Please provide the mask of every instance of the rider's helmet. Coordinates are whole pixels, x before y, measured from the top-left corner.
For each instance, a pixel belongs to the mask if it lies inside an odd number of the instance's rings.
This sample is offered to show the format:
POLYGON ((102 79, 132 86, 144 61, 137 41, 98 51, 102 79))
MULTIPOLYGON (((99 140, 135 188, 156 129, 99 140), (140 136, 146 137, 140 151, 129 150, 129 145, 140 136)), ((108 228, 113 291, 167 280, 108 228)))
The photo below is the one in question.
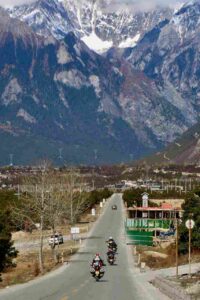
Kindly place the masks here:
POLYGON ((100 254, 98 253, 96 253, 95 258, 95 260, 100 260, 100 254))
POLYGON ((113 238, 111 237, 109 237, 109 240, 113 240, 113 238))

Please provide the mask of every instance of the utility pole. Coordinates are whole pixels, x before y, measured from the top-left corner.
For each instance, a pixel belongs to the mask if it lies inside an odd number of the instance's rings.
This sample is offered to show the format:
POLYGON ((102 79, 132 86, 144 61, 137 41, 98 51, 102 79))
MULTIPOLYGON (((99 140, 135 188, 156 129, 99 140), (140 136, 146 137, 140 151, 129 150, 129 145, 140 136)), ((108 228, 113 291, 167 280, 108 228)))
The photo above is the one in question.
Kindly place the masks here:
POLYGON ((63 157, 62 154, 63 148, 59 148, 59 154, 58 158, 61 163, 63 161, 63 157))
POLYGON ((188 250, 189 256, 188 258, 189 262, 189 277, 191 277, 191 230, 192 230, 190 225, 189 230, 189 250, 188 248, 189 252, 188 250))
POLYGON ((10 160, 10 166, 13 166, 13 154, 9 154, 10 160))
POLYGON ((94 191, 94 180, 92 180, 92 188, 94 191))
POLYGON ((72 225, 74 220, 73 215, 73 200, 74 184, 74 180, 72 172, 72 169, 70 172, 70 215, 71 223, 72 225))
POLYGON ((17 195, 19 201, 20 193, 20 185, 18 183, 17 190, 17 195))
POLYGON ((194 228, 195 224, 194 220, 192 219, 191 218, 193 215, 192 213, 190 214, 190 219, 187 220, 185 224, 189 231, 189 238, 188 253, 189 270, 189 277, 191 277, 191 237, 192 229, 194 228))
POLYGON ((98 150, 96 149, 94 149, 94 157, 95 165, 97 160, 97 156, 98 150))
POLYGON ((179 263, 178 250, 179 233, 179 223, 177 217, 176 220, 176 278, 178 278, 178 267, 179 263))

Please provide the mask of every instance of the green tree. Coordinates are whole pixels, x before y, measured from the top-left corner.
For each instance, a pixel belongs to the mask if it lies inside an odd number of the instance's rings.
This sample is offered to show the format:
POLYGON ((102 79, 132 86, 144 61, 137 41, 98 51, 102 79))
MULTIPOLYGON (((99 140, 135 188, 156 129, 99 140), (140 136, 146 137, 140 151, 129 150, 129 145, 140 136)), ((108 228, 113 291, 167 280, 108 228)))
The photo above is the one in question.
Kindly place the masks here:
POLYGON ((4 211, 10 208, 11 204, 13 204, 13 201, 17 201, 17 196, 16 198, 15 193, 14 191, 0 190, 0 211, 4 211))
POLYGON ((88 197, 87 201, 89 206, 88 208, 92 208, 94 204, 95 205, 98 204, 104 199, 106 199, 112 196, 113 192, 106 188, 102 190, 97 190, 91 191, 88 197))
POLYGON ((127 189, 129 190, 125 190, 123 194, 123 200, 126 202, 128 207, 130 207, 134 205, 139 206, 137 207, 142 206, 142 193, 144 193, 144 190, 142 189, 127 189))
MULTIPOLYGON (((141 188, 142 189, 136 189, 132 188, 132 189, 125 190, 123 194, 123 198, 124 202, 126 202, 128 207, 134 206, 141 207, 142 205, 142 194, 147 191, 146 190, 141 188)), ((150 207, 154 207, 158 205, 154 203, 149 200, 148 204, 150 207)), ((153 195, 150 190, 148 190, 149 198, 154 198, 153 195)))
MULTIPOLYGON (((0 259, 0 272, 2 272, 6 268, 13 265, 11 260, 17 256, 17 252, 13 246, 13 242, 11 240, 12 236, 11 235, 11 229, 10 212, 7 210, 5 210, 0 212, 0 259)), ((1 277, 0 279, 1 281, 1 277)))
POLYGON ((200 230, 199 232, 200 224, 200 191, 199 191, 194 194, 192 194, 188 195, 182 207, 184 211, 181 225, 179 230, 180 236, 179 249, 180 253, 185 254, 188 252, 188 238, 189 232, 185 225, 186 220, 192 218, 195 222, 195 226, 193 230, 192 231, 191 241, 192 249, 200 249, 200 230))
POLYGON ((7 220, 7 222, 9 222, 10 227, 12 231, 18 229, 18 224, 17 224, 14 216, 13 211, 12 209, 13 205, 19 205, 20 201, 16 195, 15 191, 1 190, 0 191, 0 212, 4 213, 9 212, 10 212, 9 217, 7 220))

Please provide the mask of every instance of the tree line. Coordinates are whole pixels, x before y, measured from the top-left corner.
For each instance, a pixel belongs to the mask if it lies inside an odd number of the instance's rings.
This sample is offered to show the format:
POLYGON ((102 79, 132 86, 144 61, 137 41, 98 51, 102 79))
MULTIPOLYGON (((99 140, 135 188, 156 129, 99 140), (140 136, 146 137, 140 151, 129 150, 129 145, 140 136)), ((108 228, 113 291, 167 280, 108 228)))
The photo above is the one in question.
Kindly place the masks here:
MULTIPOLYGON (((51 229, 53 236, 57 231, 58 226, 69 223, 72 225, 79 221, 81 215, 86 212, 105 198, 110 197, 112 193, 107 189, 96 191, 87 192, 85 188, 86 186, 82 176, 75 170, 71 169, 66 172, 57 172, 47 164, 43 163, 36 175, 30 176, 23 179, 23 189, 17 196, 14 192, 6 191, 0 191, 0 255, 1 259, 0 266, 0 273, 12 263, 12 258, 16 257, 17 252, 13 246, 11 239, 11 232, 17 230, 26 230, 31 231, 33 227, 38 229, 39 237, 38 257, 40 272, 44 273, 44 256, 43 252, 44 240, 44 229, 51 229)), ((52 254, 56 262, 55 244, 52 249, 52 254)))

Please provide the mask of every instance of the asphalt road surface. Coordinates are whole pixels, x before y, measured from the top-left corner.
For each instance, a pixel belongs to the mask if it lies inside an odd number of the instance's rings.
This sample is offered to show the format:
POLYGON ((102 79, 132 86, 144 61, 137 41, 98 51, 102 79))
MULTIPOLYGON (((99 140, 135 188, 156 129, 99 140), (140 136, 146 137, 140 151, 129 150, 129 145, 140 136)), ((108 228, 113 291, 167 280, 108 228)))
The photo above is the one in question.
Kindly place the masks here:
POLYGON ((78 254, 74 256, 73 260, 68 266, 64 266, 58 270, 49 274, 48 275, 25 284, 11 287, 0 292, 0 299, 5 300, 94 300, 163 300, 168 299, 141 277, 135 276, 137 271, 134 267, 128 247, 125 243, 123 228, 124 216, 122 198, 120 194, 114 194, 106 206, 105 211, 99 219, 94 227, 91 235, 80 250, 78 254), (100 282, 96 282, 90 275, 90 263, 96 252, 100 253, 102 257, 106 262, 106 251, 107 249, 105 241, 111 235, 116 241, 118 245, 118 252, 116 265, 112 266, 107 265, 105 268, 105 275, 100 282), (111 207, 114 203, 118 206, 118 210, 112 210, 111 207))

